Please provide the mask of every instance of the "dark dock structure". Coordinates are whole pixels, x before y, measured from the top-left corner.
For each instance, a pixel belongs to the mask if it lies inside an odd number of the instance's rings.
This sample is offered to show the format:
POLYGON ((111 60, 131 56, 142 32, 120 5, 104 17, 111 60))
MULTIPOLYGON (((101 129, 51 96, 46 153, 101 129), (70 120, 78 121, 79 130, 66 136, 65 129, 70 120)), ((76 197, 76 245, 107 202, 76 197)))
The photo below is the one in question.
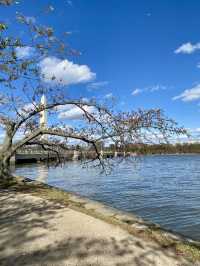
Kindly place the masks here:
MULTIPOLYGON (((28 150, 26 151, 20 151, 15 154, 12 159, 12 163, 17 163, 15 164, 24 163, 32 163, 43 162, 49 160, 49 161, 53 161, 58 159, 57 154, 52 152, 39 151, 35 151, 28 150)), ((92 159, 95 158, 95 152, 93 151, 84 151, 71 150, 60 153, 60 158, 67 161, 80 160, 92 159)), ((137 155, 135 153, 114 151, 101 151, 101 154, 102 158, 124 157, 129 156, 133 156, 137 155)))

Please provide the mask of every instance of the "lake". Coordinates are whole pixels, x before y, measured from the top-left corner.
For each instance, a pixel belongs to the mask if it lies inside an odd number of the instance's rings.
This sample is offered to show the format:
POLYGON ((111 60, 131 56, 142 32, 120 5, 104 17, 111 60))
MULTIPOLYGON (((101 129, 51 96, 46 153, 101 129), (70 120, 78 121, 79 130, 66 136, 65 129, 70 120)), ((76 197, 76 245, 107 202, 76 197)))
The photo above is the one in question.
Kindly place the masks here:
POLYGON ((135 162, 126 158, 123 162, 117 158, 112 172, 106 175, 101 173, 98 169, 90 168, 82 168, 80 161, 66 163, 63 167, 60 166, 56 168, 52 166, 49 168, 42 164, 17 165, 15 172, 20 175, 35 179, 63 189, 67 191, 75 192, 86 197, 106 203, 106 204, 138 215, 149 221, 155 222, 161 225, 166 229, 170 229, 197 240, 200 240, 200 155, 156 155, 152 156, 142 156, 135 162))

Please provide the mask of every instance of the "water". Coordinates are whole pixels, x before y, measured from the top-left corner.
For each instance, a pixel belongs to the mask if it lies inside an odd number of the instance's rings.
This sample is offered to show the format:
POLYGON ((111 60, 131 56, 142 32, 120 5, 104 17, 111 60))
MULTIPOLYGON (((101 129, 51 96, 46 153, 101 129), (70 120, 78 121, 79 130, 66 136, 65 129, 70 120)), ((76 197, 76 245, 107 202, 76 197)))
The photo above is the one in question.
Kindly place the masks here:
POLYGON ((137 214, 145 219, 159 224, 166 228, 180 233, 193 239, 200 240, 200 155, 165 155, 159 156, 144 156, 134 164, 131 160, 127 160, 117 165, 109 175, 102 174, 96 169, 82 169, 80 162, 70 162, 62 167, 55 168, 53 167, 47 168, 45 165, 37 164, 17 166, 16 171, 17 174, 41 181, 66 190, 75 192, 92 199, 101 201, 111 206, 137 214))

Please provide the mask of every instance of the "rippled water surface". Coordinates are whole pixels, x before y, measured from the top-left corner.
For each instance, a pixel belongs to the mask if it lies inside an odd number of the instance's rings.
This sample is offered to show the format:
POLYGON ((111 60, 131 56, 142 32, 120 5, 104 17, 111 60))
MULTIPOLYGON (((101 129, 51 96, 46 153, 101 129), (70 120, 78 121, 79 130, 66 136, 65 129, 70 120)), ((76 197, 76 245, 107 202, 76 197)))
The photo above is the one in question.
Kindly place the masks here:
POLYGON ((173 230, 195 239, 200 240, 200 155, 175 155, 159 156, 155 156, 144 156, 134 164, 131 160, 126 160, 115 167, 111 174, 107 175, 99 173, 98 169, 82 169, 80 162, 70 162, 61 167, 56 168, 52 167, 48 168, 44 165, 40 164, 17 166, 15 173, 62 188, 68 191, 73 191, 80 194, 126 211, 132 212, 148 220, 158 223, 166 228, 173 230))

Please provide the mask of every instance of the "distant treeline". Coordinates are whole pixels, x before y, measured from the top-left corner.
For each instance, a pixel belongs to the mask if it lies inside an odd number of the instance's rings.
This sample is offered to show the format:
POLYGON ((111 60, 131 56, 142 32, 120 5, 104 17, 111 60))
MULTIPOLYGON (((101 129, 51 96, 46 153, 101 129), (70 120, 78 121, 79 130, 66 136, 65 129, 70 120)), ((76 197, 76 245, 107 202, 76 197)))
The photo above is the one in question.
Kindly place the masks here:
MULTIPOLYGON (((113 152, 118 151, 123 151, 135 153, 140 154, 174 154, 199 153, 200 155, 200 143, 193 143, 173 144, 150 144, 152 145, 146 144, 127 144, 126 147, 120 148, 116 148, 116 146, 112 144, 108 147, 105 147, 102 143, 97 144, 99 150, 109 151, 113 152)), ((62 151, 70 150, 87 151, 87 150, 91 151, 95 150, 94 149, 92 145, 90 148, 77 145, 73 145, 64 147, 62 151)), ((39 146, 35 145, 36 146, 32 146, 21 149, 21 152, 26 151, 27 153, 30 149, 30 152, 36 152, 43 149, 39 146)))
MULTIPOLYGON (((200 143, 185 143, 183 144, 155 144, 151 145, 145 144, 128 144, 125 149, 128 152, 134 152, 138 154, 175 154, 194 153, 200 153, 200 143)), ((114 145, 110 145, 109 150, 113 150, 115 149, 114 145)))

